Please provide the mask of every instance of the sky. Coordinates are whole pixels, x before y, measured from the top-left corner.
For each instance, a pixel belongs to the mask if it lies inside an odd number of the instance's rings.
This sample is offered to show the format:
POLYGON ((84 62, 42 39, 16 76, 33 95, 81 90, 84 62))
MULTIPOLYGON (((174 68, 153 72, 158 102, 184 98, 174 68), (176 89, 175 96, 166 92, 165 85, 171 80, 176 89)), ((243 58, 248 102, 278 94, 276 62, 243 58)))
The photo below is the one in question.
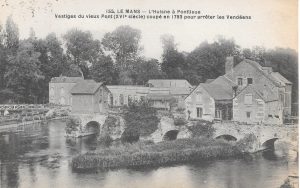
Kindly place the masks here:
POLYGON ((298 7, 297 0, 204 0, 167 0, 163 1, 155 0, 61 0, 0 0, 0 23, 4 25, 8 15, 12 15, 13 19, 18 25, 20 33, 20 38, 27 38, 29 35, 30 28, 34 28, 35 33, 38 38, 43 38, 51 32, 54 32, 60 37, 70 29, 75 27, 84 30, 90 30, 93 34, 94 38, 101 40, 104 34, 112 31, 120 25, 129 25, 137 29, 141 30, 142 35, 141 44, 144 49, 142 53, 147 57, 160 58, 162 53, 162 45, 160 39, 161 34, 169 34, 173 35, 180 51, 184 51, 189 52, 196 48, 202 41, 214 42, 218 36, 223 36, 228 39, 234 39, 237 44, 244 48, 250 48, 257 45, 269 48, 281 47, 294 49, 298 51, 297 35, 298 31, 297 9, 298 7), (230 15, 234 16, 238 15, 251 16, 251 20, 207 20, 136 20, 124 19, 120 20, 108 19, 71 19, 55 18, 55 14, 73 14, 71 15, 85 14, 101 15, 108 9, 138 9, 142 11, 157 10, 190 10, 201 11, 201 15, 230 15))

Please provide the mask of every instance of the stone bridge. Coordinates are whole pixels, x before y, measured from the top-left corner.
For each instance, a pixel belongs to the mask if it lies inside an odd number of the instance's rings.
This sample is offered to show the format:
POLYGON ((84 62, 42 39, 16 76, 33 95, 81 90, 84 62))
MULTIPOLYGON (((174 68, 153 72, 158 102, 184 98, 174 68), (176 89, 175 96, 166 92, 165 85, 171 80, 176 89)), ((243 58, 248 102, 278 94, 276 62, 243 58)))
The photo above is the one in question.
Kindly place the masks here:
POLYGON ((212 125, 216 130, 214 136, 215 139, 222 138, 228 140, 237 141, 243 138, 249 134, 253 134, 257 140, 254 144, 254 151, 262 150, 267 148, 274 147, 274 142, 279 139, 291 143, 297 143, 298 135, 298 127, 293 125, 253 125, 241 124, 234 122, 224 122, 220 123, 216 123, 212 125))
POLYGON ((105 114, 98 114, 94 113, 96 114, 71 114, 71 117, 75 117, 74 118, 76 121, 76 123, 79 127, 79 131, 73 133, 67 136, 75 137, 79 137, 94 134, 99 133, 107 117, 107 115, 105 114))
MULTIPOLYGON (((262 150, 267 148, 274 147, 274 142, 279 139, 291 143, 297 143, 298 135, 298 130, 297 126, 293 125, 252 125, 242 124, 234 122, 222 122, 213 124, 215 131, 213 138, 217 139, 221 138, 230 141, 239 141, 247 135, 252 134, 256 137, 256 141, 253 145, 253 150, 255 151, 262 150)), ((166 140, 173 140, 183 138, 189 138, 192 136, 192 132, 187 127, 193 124, 189 123, 185 125, 176 126, 173 119, 168 117, 162 117, 158 125, 158 129, 150 135, 145 137, 140 137, 140 140, 151 140, 156 143, 166 140)), ((98 133, 103 129, 103 125, 105 121, 108 116, 107 114, 72 114, 78 119, 81 133, 74 136, 77 136, 75 137, 98 133)), ((114 138, 120 138, 125 129, 123 122, 122 126, 116 127, 110 132, 111 134, 110 136, 114 138)))

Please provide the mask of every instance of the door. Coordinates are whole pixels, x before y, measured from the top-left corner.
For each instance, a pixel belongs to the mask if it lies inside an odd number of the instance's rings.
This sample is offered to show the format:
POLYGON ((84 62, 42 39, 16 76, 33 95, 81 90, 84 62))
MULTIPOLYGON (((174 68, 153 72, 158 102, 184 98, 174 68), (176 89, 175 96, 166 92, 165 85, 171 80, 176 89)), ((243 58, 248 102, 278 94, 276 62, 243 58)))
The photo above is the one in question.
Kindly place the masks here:
POLYGON ((203 109, 199 107, 195 108, 197 109, 197 118, 202 118, 203 113, 203 109))

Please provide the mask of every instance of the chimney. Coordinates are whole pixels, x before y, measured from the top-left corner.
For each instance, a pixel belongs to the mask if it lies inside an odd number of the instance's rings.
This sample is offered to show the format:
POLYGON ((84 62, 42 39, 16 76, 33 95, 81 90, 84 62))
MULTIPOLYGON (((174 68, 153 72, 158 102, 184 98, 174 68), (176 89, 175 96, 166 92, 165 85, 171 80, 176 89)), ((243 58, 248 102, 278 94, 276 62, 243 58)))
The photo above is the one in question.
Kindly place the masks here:
POLYGON ((230 57, 226 57, 225 68, 225 74, 228 74, 226 73, 232 72, 234 65, 234 57, 232 56, 228 56, 230 57))

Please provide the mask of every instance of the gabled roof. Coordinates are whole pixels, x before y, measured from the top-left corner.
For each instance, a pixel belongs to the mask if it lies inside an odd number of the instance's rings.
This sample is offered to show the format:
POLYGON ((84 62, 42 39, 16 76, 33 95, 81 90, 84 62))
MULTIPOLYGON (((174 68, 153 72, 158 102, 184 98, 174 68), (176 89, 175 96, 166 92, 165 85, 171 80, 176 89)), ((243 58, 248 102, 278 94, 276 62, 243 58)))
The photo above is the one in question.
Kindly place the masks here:
POLYGON ((244 59, 244 60, 237 65, 237 66, 243 63, 247 63, 252 66, 267 78, 275 84, 275 85, 280 87, 281 86, 282 86, 274 77, 264 71, 263 71, 262 67, 259 63, 248 59, 244 59))
POLYGON ((215 84, 211 84, 213 83, 207 84, 203 83, 199 85, 202 86, 207 92, 210 96, 216 100, 229 100, 233 98, 232 89, 233 88, 228 89, 222 86, 223 85, 215 84))
POLYGON ((55 77, 51 78, 50 84, 51 83, 77 83, 84 80, 82 77, 68 77, 62 76, 60 77, 55 77))
POLYGON ((225 76, 220 76, 209 83, 200 83, 199 86, 196 87, 194 88, 186 98, 190 96, 198 87, 202 87, 207 91, 210 96, 216 100, 228 100, 233 98, 233 91, 232 87, 237 85, 229 79, 224 75, 225 76))
POLYGON ((70 92, 72 93, 70 94, 89 94, 91 95, 95 93, 99 88, 99 87, 103 85, 103 83, 102 82, 98 83, 93 80, 84 80, 78 83, 72 88, 70 92))

